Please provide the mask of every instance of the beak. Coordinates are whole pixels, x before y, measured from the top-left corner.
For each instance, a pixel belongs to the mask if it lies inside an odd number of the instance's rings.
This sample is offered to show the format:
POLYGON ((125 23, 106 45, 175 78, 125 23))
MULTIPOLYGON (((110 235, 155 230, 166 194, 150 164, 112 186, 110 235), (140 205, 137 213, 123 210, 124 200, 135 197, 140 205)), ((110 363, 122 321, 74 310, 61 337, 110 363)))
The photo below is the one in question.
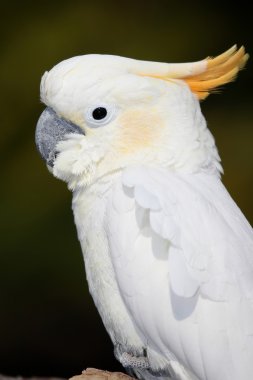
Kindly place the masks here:
POLYGON ((36 127, 35 138, 36 145, 39 152, 42 158, 49 166, 53 167, 54 161, 57 155, 56 146, 59 141, 63 140, 65 135, 71 133, 81 134, 84 135, 84 131, 78 126, 58 116, 55 111, 51 107, 47 107, 42 113, 39 119, 36 127))

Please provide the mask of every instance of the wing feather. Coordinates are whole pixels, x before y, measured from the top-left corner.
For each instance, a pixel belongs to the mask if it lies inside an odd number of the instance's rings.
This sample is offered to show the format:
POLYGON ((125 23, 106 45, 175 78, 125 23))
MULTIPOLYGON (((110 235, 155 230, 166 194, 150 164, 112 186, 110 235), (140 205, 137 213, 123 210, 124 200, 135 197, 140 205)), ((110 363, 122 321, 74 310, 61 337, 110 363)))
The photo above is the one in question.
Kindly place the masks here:
POLYGON ((116 277, 122 297, 142 339, 144 346, 166 359, 178 374, 178 379, 183 378, 175 368, 183 365, 190 374, 194 374, 199 378, 209 380, 249 380, 253 372, 253 235, 251 227, 222 184, 219 178, 202 173, 194 174, 175 174, 162 169, 136 167, 126 169, 123 174, 122 181, 118 183, 111 195, 107 212, 109 243, 116 277))
MULTIPOLYGON (((164 238, 169 240, 172 245, 179 248, 178 261, 175 254, 170 255, 172 261, 171 266, 182 269, 181 277, 177 278, 177 285, 181 279, 182 285, 173 290, 180 296, 186 296, 185 292, 180 292, 178 288, 185 289, 190 287, 194 280, 198 282, 200 290, 207 298, 220 300, 224 297, 239 296, 237 287, 243 287, 252 297, 253 291, 253 248, 252 229, 236 205, 232 200, 219 179, 212 175, 199 174, 183 175, 177 175, 160 170, 148 169, 144 170, 140 167, 126 170, 123 177, 123 183, 135 188, 135 200, 142 207, 150 210, 150 224, 154 231, 164 238)), ((194 295, 196 288, 194 292, 189 292, 188 296, 194 295)))

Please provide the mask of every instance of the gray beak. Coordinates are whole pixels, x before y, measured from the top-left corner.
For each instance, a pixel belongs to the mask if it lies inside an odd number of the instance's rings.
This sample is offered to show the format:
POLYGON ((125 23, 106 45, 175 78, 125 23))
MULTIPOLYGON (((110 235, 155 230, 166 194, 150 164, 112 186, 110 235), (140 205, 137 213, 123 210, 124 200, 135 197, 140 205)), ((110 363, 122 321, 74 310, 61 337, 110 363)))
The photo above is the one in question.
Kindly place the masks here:
POLYGON ((84 132, 81 128, 74 124, 60 117, 54 112, 52 108, 47 107, 42 113, 39 119, 36 127, 35 138, 36 145, 39 152, 42 158, 46 161, 47 165, 52 167, 55 159, 57 155, 56 146, 59 141, 63 140, 65 135, 71 133, 84 134, 84 132))

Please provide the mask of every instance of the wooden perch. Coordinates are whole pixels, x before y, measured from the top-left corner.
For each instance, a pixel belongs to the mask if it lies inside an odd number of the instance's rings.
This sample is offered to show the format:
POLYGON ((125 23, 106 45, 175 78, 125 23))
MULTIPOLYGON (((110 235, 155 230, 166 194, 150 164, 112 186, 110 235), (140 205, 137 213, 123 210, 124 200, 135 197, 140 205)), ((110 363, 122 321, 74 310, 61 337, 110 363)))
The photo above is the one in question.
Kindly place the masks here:
MULTIPOLYGON (((82 374, 73 377, 72 376, 70 380, 133 380, 133 378, 123 373, 119 372, 111 372, 92 368, 88 368, 82 372, 82 374)), ((0 380, 67 380, 65 379, 53 377, 33 377, 27 378, 20 376, 15 377, 11 377, 3 375, 0 375, 0 380)))
POLYGON ((74 376, 69 380, 133 380, 133 378, 123 373, 119 372, 111 372, 103 370, 100 370, 92 368, 87 368, 87 369, 83 371, 81 375, 74 376))

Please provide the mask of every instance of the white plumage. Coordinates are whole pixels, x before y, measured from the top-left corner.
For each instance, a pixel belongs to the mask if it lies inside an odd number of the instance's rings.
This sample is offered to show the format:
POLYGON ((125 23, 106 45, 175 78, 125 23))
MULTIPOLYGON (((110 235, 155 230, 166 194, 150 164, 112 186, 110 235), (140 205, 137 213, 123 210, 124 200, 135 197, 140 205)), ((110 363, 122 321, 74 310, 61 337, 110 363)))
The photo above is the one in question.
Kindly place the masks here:
MULTIPOLYGON (((171 174, 157 169, 141 168, 127 171, 123 176, 123 183, 133 191, 127 196, 133 200, 132 221, 136 219, 136 232, 132 225, 129 229, 129 216, 126 216, 126 221, 118 232, 113 229, 128 211, 123 212, 109 205, 108 229, 113 231, 114 240, 119 239, 120 249, 114 250, 114 244, 110 245, 116 276, 122 296, 136 323, 149 344, 161 354, 169 350, 187 367, 197 374, 199 378, 217 379, 247 378, 252 371, 253 317, 252 301, 253 297, 253 248, 252 229, 226 191, 218 178, 206 174, 182 175, 171 174)), ((116 190, 124 192, 124 187, 116 190)))
POLYGON ((42 83, 42 99, 61 116, 82 128, 86 134, 71 134, 57 144, 57 156, 52 169, 55 176, 68 182, 69 187, 74 190, 73 209, 79 237, 84 255, 87 277, 91 294, 115 347, 115 355, 128 370, 140 378, 149 380, 153 378, 187 380, 250 380, 253 376, 253 236, 251 227, 224 187, 220 179, 221 168, 216 147, 200 110, 196 95, 202 98, 214 87, 212 75, 221 78, 223 84, 236 74, 232 64, 241 69, 246 60, 243 50, 239 55, 235 48, 214 60, 219 67, 218 74, 208 61, 182 66, 177 70, 177 65, 167 66, 163 64, 137 62, 119 57, 88 56, 80 57, 62 63, 45 76, 42 83), (99 129, 99 120, 92 121, 92 110, 107 109, 108 119, 99 129), (224 69, 231 73, 225 79, 224 69), (202 79, 206 69, 207 77, 202 79))

